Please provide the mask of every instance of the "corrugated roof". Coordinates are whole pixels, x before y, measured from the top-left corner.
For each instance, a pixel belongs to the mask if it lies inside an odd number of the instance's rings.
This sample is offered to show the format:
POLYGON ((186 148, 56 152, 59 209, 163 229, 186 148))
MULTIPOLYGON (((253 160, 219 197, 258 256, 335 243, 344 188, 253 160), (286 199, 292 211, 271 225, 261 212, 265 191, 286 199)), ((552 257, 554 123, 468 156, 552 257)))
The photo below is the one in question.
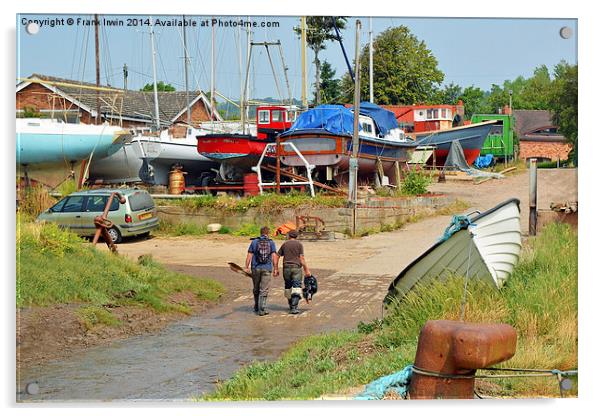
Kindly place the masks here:
MULTIPOLYGON (((129 90, 120 90, 115 88, 116 92, 108 91, 97 91, 80 88, 80 86, 91 87, 96 87, 95 84, 71 80, 57 77, 38 74, 32 74, 30 78, 54 82, 73 84, 68 86, 63 85, 53 86, 67 96, 75 99, 95 112, 97 96, 100 96, 100 102, 101 113, 104 115, 138 119, 152 123, 154 119, 154 101, 153 92, 148 92, 129 90)), ((181 91, 172 92, 158 92, 159 110, 162 125, 171 125, 177 116, 187 108, 186 92, 181 91)), ((209 101, 202 91, 189 91, 189 106, 201 98, 209 114, 209 101)), ((219 117, 217 111, 213 112, 219 117)), ((107 88, 112 87, 101 86, 107 88)))

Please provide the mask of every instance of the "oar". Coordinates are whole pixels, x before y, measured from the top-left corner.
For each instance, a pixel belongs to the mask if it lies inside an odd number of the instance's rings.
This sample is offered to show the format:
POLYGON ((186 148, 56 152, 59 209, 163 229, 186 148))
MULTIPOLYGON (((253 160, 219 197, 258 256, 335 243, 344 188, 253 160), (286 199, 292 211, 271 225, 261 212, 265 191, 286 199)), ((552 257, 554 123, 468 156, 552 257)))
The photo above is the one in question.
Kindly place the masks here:
POLYGON ((228 262, 228 264, 231 270, 237 273, 243 274, 244 275, 250 278, 252 278, 252 275, 244 270, 243 268, 235 263, 231 262, 228 262))

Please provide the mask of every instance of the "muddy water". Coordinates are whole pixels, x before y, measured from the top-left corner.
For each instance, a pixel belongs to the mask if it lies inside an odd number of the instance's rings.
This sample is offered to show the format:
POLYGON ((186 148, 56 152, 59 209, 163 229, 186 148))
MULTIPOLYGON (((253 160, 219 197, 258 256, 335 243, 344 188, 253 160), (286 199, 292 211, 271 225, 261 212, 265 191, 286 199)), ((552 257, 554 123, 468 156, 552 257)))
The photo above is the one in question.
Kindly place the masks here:
POLYGON ((259 317, 252 312, 252 297, 249 280, 226 269, 174 265, 174 269, 221 280, 228 288, 228 299, 202 314, 171 325, 158 333, 115 342, 108 346, 96 347, 74 355, 69 359, 21 370, 19 392, 28 383, 36 381, 40 392, 35 395, 21 395, 19 401, 108 401, 131 400, 186 400, 213 390, 216 381, 226 379, 242 366, 256 360, 269 360, 275 358, 295 341, 307 335, 355 327, 360 320, 366 321, 381 316, 381 303, 391 278, 386 276, 344 276, 323 271, 315 271, 319 279, 319 291, 312 305, 302 304, 302 314, 288 315, 288 306, 281 290, 281 278, 274 279, 269 300, 270 315, 259 317))

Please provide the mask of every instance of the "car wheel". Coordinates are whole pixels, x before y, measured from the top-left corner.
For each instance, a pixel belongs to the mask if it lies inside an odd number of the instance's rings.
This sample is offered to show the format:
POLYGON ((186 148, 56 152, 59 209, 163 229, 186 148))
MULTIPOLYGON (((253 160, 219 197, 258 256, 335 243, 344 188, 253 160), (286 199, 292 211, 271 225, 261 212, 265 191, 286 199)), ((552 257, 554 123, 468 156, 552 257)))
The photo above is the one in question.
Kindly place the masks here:
POLYGON ((113 243, 119 243, 122 241, 122 237, 120 232, 117 228, 113 227, 107 230, 111 238, 113 243))

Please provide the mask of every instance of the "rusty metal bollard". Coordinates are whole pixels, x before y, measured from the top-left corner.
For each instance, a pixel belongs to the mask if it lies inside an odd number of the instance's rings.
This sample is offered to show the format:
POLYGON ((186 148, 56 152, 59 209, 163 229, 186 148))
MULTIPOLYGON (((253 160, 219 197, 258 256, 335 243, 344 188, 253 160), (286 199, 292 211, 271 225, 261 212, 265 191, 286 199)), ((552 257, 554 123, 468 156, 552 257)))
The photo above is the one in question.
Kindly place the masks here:
POLYGON ((109 220, 107 218, 108 213, 114 197, 117 197, 120 203, 120 204, 124 204, 126 201, 124 197, 118 192, 113 192, 109 197, 106 205, 102 214, 94 218, 94 223, 96 230, 92 243, 96 245, 98 241, 100 236, 102 235, 105 242, 109 248, 113 253, 117 252, 116 246, 113 242, 107 230, 112 227, 113 223, 109 220))
POLYGON ((508 360, 514 355, 516 350, 517 336, 516 330, 512 326, 505 324, 480 324, 441 320, 426 322, 420 333, 414 365, 415 369, 411 379, 409 394, 411 399, 472 399, 474 395, 474 376, 477 369, 487 367, 508 360))

